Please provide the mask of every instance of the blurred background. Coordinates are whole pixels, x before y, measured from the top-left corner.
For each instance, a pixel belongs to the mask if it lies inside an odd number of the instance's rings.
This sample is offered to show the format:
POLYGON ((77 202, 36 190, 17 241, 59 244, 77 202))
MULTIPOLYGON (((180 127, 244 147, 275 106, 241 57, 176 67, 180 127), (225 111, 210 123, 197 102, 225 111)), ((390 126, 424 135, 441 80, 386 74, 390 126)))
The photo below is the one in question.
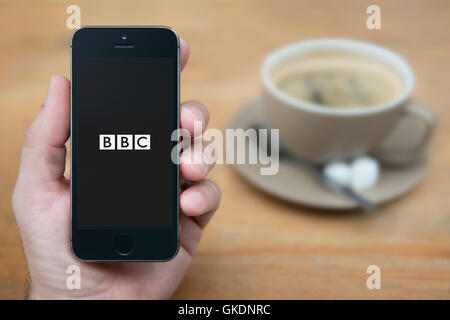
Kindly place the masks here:
POLYGON ((124 1, 0 0, 0 288, 0 299, 20 299, 24 297, 27 269, 10 201, 18 169, 23 132, 38 110, 44 99, 50 76, 56 72, 70 77, 70 40, 72 32, 66 28, 66 8, 73 3, 81 7, 81 25, 167 25, 173 27, 191 46, 190 60, 182 75, 181 100, 196 99, 205 103, 211 114, 210 127, 224 130, 234 113, 260 92, 259 71, 264 57, 277 47, 301 40, 319 37, 346 37, 366 40, 392 49, 405 57, 416 73, 417 84, 413 97, 432 107, 438 115, 438 127, 431 144, 431 156, 425 178, 408 194, 369 215, 359 211, 331 212, 310 209, 281 201, 252 187, 229 166, 218 165, 211 174, 223 190, 222 204, 211 224, 206 228, 196 259, 174 297, 182 299, 273 299, 334 298, 407 299, 450 299, 450 105, 450 2, 446 0, 418 1, 343 0, 339 1, 261 1, 257 0, 161 1, 128 0, 124 1), (368 30, 366 26, 366 7, 375 3, 381 7, 381 30, 368 30), (368 290, 366 286, 366 267, 373 264, 381 266, 381 290, 368 290))

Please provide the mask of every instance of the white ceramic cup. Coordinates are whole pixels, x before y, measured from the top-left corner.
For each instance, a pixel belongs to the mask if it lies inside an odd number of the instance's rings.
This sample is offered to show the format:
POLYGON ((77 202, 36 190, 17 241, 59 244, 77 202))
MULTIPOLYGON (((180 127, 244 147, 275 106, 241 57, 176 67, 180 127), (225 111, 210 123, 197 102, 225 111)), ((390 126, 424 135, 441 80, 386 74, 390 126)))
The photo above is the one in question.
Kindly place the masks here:
POLYGON ((410 100, 414 87, 414 75, 408 64, 394 52, 376 45, 356 40, 332 38, 310 40, 292 44, 274 51, 266 58, 262 68, 262 107, 268 126, 280 129, 280 142, 282 146, 300 158, 320 163, 348 159, 371 152, 375 153, 380 157, 396 162, 403 162, 408 161, 416 157, 427 143, 435 123, 434 113, 429 109, 410 100), (293 58, 307 54, 319 50, 328 50, 355 53, 377 59, 393 68, 402 79, 404 84, 402 92, 391 101, 379 105, 349 108, 339 108, 322 106, 297 99, 279 89, 273 82, 271 76, 272 72, 284 62, 293 58), (407 150, 384 150, 380 147, 383 142, 393 130, 402 117, 412 117, 423 124, 425 128, 423 136, 419 143, 407 150))

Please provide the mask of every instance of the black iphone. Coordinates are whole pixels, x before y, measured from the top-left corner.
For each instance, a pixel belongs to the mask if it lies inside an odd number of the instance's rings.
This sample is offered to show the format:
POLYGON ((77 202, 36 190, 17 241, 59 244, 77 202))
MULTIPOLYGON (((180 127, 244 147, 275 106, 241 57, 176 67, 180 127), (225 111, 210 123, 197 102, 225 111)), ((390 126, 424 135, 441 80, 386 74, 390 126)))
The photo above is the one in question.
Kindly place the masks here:
POLYGON ((72 250, 77 258, 87 261, 164 261, 172 259, 177 254, 179 246, 179 167, 171 156, 173 148, 178 144, 172 134, 179 126, 179 79, 180 57, 179 38, 174 31, 166 27, 86 27, 76 31, 72 37, 71 50, 71 211, 72 218, 71 233, 72 250))

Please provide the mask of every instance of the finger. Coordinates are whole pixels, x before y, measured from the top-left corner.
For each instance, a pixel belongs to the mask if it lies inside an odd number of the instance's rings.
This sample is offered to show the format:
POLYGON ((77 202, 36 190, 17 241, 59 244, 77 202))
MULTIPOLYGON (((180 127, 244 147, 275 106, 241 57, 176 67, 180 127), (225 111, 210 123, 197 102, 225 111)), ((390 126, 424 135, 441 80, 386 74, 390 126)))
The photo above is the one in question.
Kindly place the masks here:
POLYGON ((189 217, 181 213, 180 218, 181 232, 180 239, 181 245, 191 256, 195 255, 196 250, 202 234, 202 229, 196 221, 189 217))
POLYGON ((195 137, 200 135, 206 128, 209 120, 209 115, 208 111, 200 102, 191 100, 185 102, 181 105, 180 118, 180 122, 181 128, 189 131, 191 137, 195 137), (196 124, 199 127, 195 128, 196 124))
POLYGON ((215 158, 214 143, 198 140, 194 140, 190 147, 183 151, 180 158, 180 171, 182 178, 187 180, 194 181, 198 181, 204 179, 214 166, 215 164, 215 158))
POLYGON ((188 60, 189 56, 190 50, 189 46, 187 42, 181 38, 180 39, 180 50, 181 70, 183 70, 188 60))
POLYGON ((64 76, 56 75, 51 77, 50 83, 45 101, 40 111, 28 128, 24 136, 22 156, 21 157, 21 173, 37 180, 56 180, 63 177, 65 166, 65 158, 66 154, 65 143, 69 137, 70 125, 70 95, 69 82, 64 76))
POLYGON ((45 101, 39 113, 27 130, 27 134, 24 143, 28 146, 34 146, 47 144, 56 148, 63 147, 69 136, 69 123, 70 111, 69 102, 70 96, 69 81, 63 76, 59 75, 55 75, 51 77, 49 86, 45 101))
POLYGON ((203 180, 184 191, 180 197, 180 207, 183 213, 194 218, 202 228, 205 226, 210 219, 213 213, 219 206, 221 195, 221 190, 212 180, 203 180))

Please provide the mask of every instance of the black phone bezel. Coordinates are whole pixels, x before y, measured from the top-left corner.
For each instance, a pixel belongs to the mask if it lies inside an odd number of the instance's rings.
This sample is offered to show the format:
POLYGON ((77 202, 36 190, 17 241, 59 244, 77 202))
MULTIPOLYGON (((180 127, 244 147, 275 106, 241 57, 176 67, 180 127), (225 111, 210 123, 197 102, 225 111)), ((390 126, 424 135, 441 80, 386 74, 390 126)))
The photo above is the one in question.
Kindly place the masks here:
MULTIPOLYGON (((172 191, 176 205, 171 213, 173 217, 171 226, 104 227, 78 227, 77 222, 77 155, 77 134, 78 130, 77 111, 77 92, 78 74, 77 67, 79 59, 88 57, 93 58, 132 57, 168 57, 173 58, 176 65, 174 69, 174 91, 177 96, 173 107, 176 115, 173 120, 173 129, 179 128, 179 105, 180 51, 179 38, 173 30, 167 27, 126 27, 122 26, 118 27, 104 26, 100 27, 84 27, 78 30, 73 34, 71 44, 71 245, 74 255, 79 259, 85 261, 167 261, 173 259, 178 252, 180 243, 179 218, 179 197, 180 193, 179 182, 179 165, 172 163, 175 172, 172 191), (120 254, 114 247, 114 239, 124 235, 131 237, 134 243, 134 249, 127 255, 120 254), (125 45, 129 47, 117 47, 117 45, 125 45), (126 39, 122 39, 123 34, 127 35, 126 39)), ((177 142, 173 142, 171 146, 175 146, 177 142)))

